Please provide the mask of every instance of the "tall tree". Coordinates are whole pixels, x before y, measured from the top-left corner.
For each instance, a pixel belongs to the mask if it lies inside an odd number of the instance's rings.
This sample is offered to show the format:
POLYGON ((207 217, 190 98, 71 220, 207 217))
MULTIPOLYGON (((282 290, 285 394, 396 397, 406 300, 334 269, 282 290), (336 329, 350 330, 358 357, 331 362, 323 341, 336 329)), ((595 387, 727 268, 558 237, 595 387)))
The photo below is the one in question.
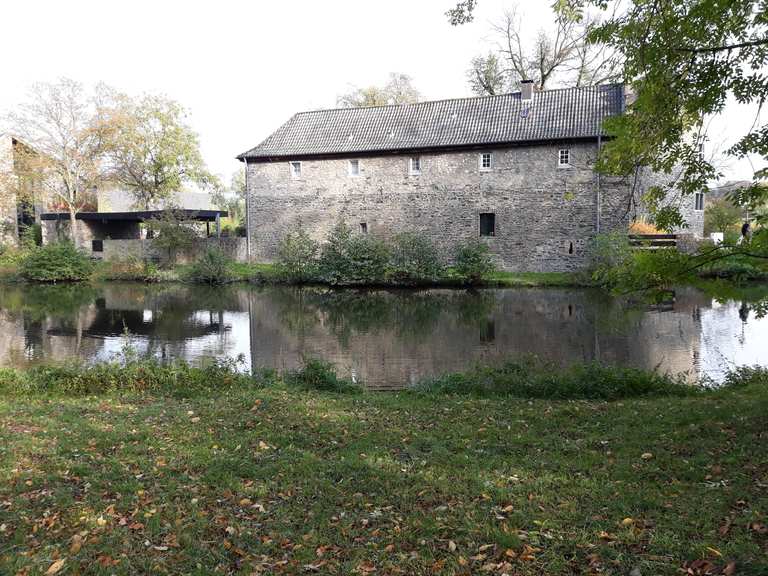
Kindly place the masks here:
POLYGON ((36 178, 49 204, 65 209, 69 213, 71 238, 77 245, 79 241, 77 214, 94 201, 93 191, 104 182, 107 176, 103 163, 106 136, 105 103, 109 90, 102 84, 90 93, 79 83, 69 79, 62 79, 53 83, 38 83, 31 88, 27 100, 6 118, 10 131, 26 144, 35 153, 26 155, 26 161, 20 165, 29 178, 36 178))
POLYGON ((468 79, 472 92, 477 95, 496 95, 504 93, 508 88, 508 84, 507 75, 503 69, 496 54, 489 52, 487 56, 478 56, 472 59, 470 70, 467 73, 468 79))
POLYGON ((508 88, 517 87, 522 80, 533 80, 540 90, 554 85, 565 86, 579 86, 594 85, 614 81, 618 78, 619 62, 616 53, 604 44, 594 44, 587 41, 589 34, 599 23, 592 17, 574 19, 565 14, 553 11, 553 25, 548 29, 541 29, 532 37, 523 26, 524 16, 514 5, 499 21, 491 25, 495 48, 495 60, 485 57, 476 57, 472 61, 468 75, 472 91, 479 94, 497 94, 496 89, 502 85, 508 88), (494 82, 487 81, 489 76, 498 79, 494 82))
POLYGON ((388 82, 382 86, 371 86, 363 88, 357 88, 337 98, 337 105, 344 107, 365 107, 398 104, 404 104, 418 102, 420 98, 420 93, 412 84, 412 79, 408 75, 400 73, 390 73, 388 82))
POLYGON ((198 136, 186 122, 186 112, 180 104, 164 97, 148 95, 137 100, 121 95, 115 98, 108 121, 107 157, 110 176, 114 182, 132 194, 138 207, 148 209, 170 199, 190 184, 206 188, 215 182, 215 177, 208 172, 200 151, 198 136))

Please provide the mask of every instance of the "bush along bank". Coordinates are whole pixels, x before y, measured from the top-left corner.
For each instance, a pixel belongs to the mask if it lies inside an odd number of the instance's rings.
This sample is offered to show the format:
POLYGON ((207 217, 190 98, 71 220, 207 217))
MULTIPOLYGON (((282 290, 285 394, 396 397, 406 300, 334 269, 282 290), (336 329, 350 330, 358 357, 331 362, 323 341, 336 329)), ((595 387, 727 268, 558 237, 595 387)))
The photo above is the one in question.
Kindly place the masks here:
POLYGON ((302 230, 287 235, 280 243, 275 271, 277 279, 291 283, 319 283, 339 286, 362 285, 391 285, 412 286, 442 284, 480 285, 488 282, 496 270, 488 246, 479 241, 469 241, 456 247, 453 257, 453 267, 448 267, 435 246, 430 240, 412 233, 403 233, 395 236, 389 242, 369 234, 354 234, 344 221, 339 221, 331 231, 322 245, 311 238, 302 230))
MULTIPOLYGON (((282 387, 307 391, 359 394, 365 392, 364 383, 340 376, 331 362, 307 357, 298 368, 279 373, 268 369, 255 370, 252 375, 246 371, 243 359, 210 359, 196 366, 180 360, 166 363, 155 359, 138 357, 128 345, 123 354, 111 360, 90 364, 76 363, 37 365, 26 369, 0 368, 0 394, 11 396, 55 395, 76 396, 107 394, 148 395, 186 397, 218 393, 228 389, 282 387)), ((756 366, 743 366, 729 369, 720 385, 707 380, 691 383, 682 375, 662 374, 654 371, 592 363, 579 363, 563 369, 532 356, 506 362, 497 367, 477 366, 469 370, 424 379, 407 387, 401 392, 427 396, 456 395, 486 398, 520 398, 558 400, 591 400, 612 401, 631 398, 688 397, 723 389, 759 386, 768 387, 768 369, 756 366)))
POLYGON ((339 222, 322 245, 312 239, 302 230, 287 235, 280 244, 276 264, 244 263, 234 261, 216 247, 208 248, 194 263, 164 266, 136 257, 105 261, 95 260, 69 242, 52 243, 41 247, 0 253, 0 280, 55 283, 87 281, 186 282, 218 285, 236 282, 248 282, 260 284, 317 284, 335 286, 374 286, 397 287, 458 286, 496 287, 589 286, 588 276, 571 273, 515 273, 499 271, 495 267, 488 246, 477 240, 468 241, 455 247, 449 259, 440 253, 432 241, 413 233, 404 233, 385 241, 368 234, 353 234, 345 224, 339 222))

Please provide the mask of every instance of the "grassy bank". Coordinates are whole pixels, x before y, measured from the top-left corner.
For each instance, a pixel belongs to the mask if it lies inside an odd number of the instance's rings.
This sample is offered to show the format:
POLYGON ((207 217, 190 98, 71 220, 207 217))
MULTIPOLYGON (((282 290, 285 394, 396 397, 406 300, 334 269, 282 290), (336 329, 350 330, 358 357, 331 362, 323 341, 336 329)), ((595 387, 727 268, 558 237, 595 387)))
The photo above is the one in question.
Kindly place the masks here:
POLYGON ((79 380, 77 374, 37 374, 33 380, 51 386, 20 387, 20 373, 3 372, 0 399, 0 573, 5 574, 301 574, 630 574, 677 574, 690 567, 690 574, 765 574, 768 569, 768 454, 764 444, 768 422, 768 384, 756 382, 714 392, 677 396, 665 393, 615 401, 556 400, 468 394, 465 389, 377 394, 310 390, 317 374, 292 375, 284 385, 268 377, 256 382, 220 381, 228 372, 174 376, 174 370, 161 374, 108 372, 73 390, 60 384, 79 380), (187 378, 202 384, 187 395, 178 393, 187 378), (113 378, 114 385, 99 388, 95 383, 113 378))
MULTIPOLYGON (((167 282, 186 282, 189 278, 191 265, 181 264, 168 268, 152 268, 149 273, 141 266, 113 266, 108 263, 96 263, 93 275, 94 280, 107 282, 114 281, 167 282)), ((492 287, 578 287, 589 286, 590 282, 585 276, 574 273, 559 272, 545 273, 495 271, 481 286, 492 287)), ((265 284, 284 283, 273 264, 233 262, 229 264, 229 282, 244 282, 265 284)), ((0 266, 0 282, 16 283, 24 281, 19 276, 17 267, 11 263, 0 266)), ((431 285, 437 287, 464 286, 463 281, 448 269, 444 277, 434 280, 431 285)))

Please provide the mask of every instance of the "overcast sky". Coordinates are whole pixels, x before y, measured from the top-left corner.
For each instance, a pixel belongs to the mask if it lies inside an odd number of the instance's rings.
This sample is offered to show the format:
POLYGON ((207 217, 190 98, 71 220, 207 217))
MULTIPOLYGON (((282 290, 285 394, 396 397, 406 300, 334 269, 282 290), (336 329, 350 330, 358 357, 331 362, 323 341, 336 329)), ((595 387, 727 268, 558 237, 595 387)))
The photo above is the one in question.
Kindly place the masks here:
MULTIPOLYGON (((182 103, 190 112, 190 122, 200 135, 203 154, 212 170, 228 177, 239 167, 233 156, 257 144, 298 110, 334 106, 337 95, 357 86, 384 83, 391 71, 409 74, 425 100, 469 96, 465 74, 472 56, 489 48, 489 21, 496 20, 511 3, 500 0, 480 0, 474 23, 452 28, 443 14, 456 0, 389 0, 376 2, 356 0, 281 0, 196 2, 164 0, 120 2, 73 0, 29 0, 4 4, 2 9, 4 58, 0 75, 0 114, 23 100, 31 83, 66 76, 90 85, 101 80, 129 94, 162 93, 182 103)), ((717 119, 710 128, 711 141, 720 147, 732 139, 731 135, 747 130, 755 118, 751 110, 731 105, 725 118, 717 119)), ((550 0, 521 0, 518 4, 526 17, 525 30, 533 34, 551 20, 550 0)), ((751 178, 752 166, 744 161, 725 166, 727 178, 751 178)))

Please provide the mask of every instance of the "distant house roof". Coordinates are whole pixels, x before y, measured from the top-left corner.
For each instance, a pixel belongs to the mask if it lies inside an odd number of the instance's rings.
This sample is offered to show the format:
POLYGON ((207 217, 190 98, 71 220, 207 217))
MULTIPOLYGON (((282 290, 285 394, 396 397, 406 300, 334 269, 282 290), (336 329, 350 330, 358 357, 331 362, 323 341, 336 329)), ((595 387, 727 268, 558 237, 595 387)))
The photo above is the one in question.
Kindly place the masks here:
POLYGON ((550 90, 534 93, 532 101, 522 102, 520 93, 425 102, 413 104, 320 110, 298 113, 260 144, 236 158, 243 160, 266 160, 274 158, 378 152, 392 152, 419 149, 456 148, 500 144, 595 138, 602 133, 602 121, 605 117, 622 114, 624 105, 623 85, 616 85, 550 90))

